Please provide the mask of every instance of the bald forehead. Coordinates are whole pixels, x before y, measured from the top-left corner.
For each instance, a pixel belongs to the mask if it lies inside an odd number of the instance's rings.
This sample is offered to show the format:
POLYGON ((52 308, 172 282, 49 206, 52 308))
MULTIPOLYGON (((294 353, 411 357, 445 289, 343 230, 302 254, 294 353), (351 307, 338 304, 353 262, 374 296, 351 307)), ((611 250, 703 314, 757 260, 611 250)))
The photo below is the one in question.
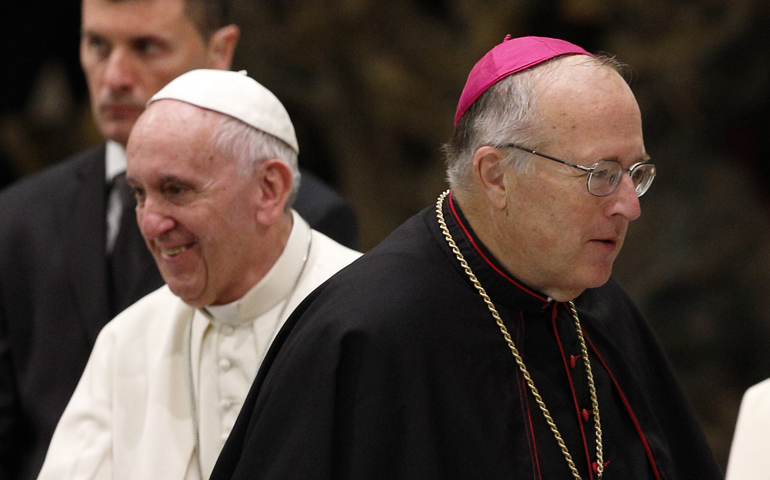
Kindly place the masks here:
POLYGON ((612 79, 614 81, 626 82, 622 75, 620 64, 614 63, 607 59, 583 55, 568 55, 556 58, 542 65, 532 68, 533 83, 538 93, 547 94, 552 86, 568 87, 574 82, 584 85, 598 78, 612 79))
POLYGON ((213 127, 224 115, 210 110, 199 107, 193 105, 182 101, 171 99, 162 99, 153 102, 148 106, 139 118, 137 122, 137 127, 142 127, 150 129, 155 129, 161 125, 170 130, 176 130, 183 132, 188 130, 192 124, 199 125, 205 125, 213 127))
POLYGON ((551 67, 552 71, 536 76, 533 80, 533 86, 541 113, 548 116, 558 112, 564 115, 571 111, 578 111, 588 115, 593 111, 618 105, 629 105, 636 106, 636 100, 627 83, 617 70, 587 56, 572 56, 556 60, 551 67))

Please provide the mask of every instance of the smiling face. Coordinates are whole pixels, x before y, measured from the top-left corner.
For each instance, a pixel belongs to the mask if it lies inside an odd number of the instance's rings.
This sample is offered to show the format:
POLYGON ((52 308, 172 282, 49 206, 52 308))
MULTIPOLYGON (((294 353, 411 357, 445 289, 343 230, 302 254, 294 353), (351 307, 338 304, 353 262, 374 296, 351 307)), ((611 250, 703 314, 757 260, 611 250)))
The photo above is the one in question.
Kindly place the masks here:
POLYGON ((173 100, 162 100, 153 103, 138 121, 127 148, 128 163, 127 178, 137 194, 137 218, 141 231, 165 281, 173 293, 194 307, 229 303, 240 298, 261 279, 273 261, 266 252, 271 249, 265 245, 265 229, 257 220, 260 204, 259 172, 247 173, 235 159, 223 157, 214 147, 212 131, 222 115, 173 100))
MULTIPOLYGON (((560 301, 574 298, 585 289, 600 286, 609 279, 613 263, 623 245, 628 223, 640 216, 640 205, 629 176, 626 172, 614 192, 604 197, 593 197, 586 189, 586 172, 533 155, 529 160, 534 163, 533 172, 525 173, 507 167, 504 177, 505 191, 504 206, 496 217, 497 255, 511 272, 530 286, 560 301)), ((561 61, 570 66, 559 70, 555 80, 546 80, 535 86, 540 108, 544 118, 543 133, 550 141, 535 147, 543 153, 587 167, 602 159, 616 160, 626 168, 646 158, 643 141, 640 111, 633 95, 624 80, 611 68, 586 65, 584 57, 567 57, 561 61)))
POLYGON ((82 0, 82 27, 80 51, 81 63, 88 83, 93 115, 103 135, 124 145, 127 143, 130 131, 151 96, 177 76, 195 68, 228 68, 229 59, 221 65, 215 64, 214 44, 205 40, 194 23, 185 13, 185 0, 82 0))

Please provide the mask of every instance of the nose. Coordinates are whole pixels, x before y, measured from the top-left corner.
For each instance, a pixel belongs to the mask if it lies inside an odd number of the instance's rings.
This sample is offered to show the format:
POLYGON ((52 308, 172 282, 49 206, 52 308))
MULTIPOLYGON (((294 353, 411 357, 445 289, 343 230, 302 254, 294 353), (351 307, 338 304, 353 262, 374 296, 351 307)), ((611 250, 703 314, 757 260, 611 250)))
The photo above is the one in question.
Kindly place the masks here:
POLYGON ((609 205, 609 215, 614 215, 618 214, 622 216, 628 221, 632 221, 639 217, 641 213, 639 198, 632 180, 630 176, 624 172, 618 185, 609 197, 611 197, 611 202, 609 205))
POLYGON ((149 199, 145 199, 143 203, 137 205, 137 221, 143 237, 148 241, 154 238, 156 238, 173 229, 176 224, 173 218, 163 211, 163 208, 155 202, 149 199))
POLYGON ((133 60, 129 51, 124 48, 116 47, 111 52, 108 59, 104 73, 104 82, 112 91, 122 91, 129 90, 135 82, 133 60))

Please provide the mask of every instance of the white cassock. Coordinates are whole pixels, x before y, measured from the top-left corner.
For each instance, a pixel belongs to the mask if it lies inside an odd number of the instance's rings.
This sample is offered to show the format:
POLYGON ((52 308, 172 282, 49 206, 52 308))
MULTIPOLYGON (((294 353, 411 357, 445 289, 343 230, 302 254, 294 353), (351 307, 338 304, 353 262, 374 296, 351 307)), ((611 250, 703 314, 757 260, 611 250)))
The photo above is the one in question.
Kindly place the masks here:
POLYGON ((746 390, 742 401, 731 447, 725 480, 770 480, 770 378, 746 390))
POLYGON ((185 304, 165 286, 138 301, 105 326, 98 337, 84 373, 54 433, 39 479, 61 480, 72 479, 198 480, 198 455, 203 478, 208 478, 248 392, 262 359, 279 328, 297 305, 316 287, 360 255, 311 228, 293 211, 293 227, 286 247, 267 275, 241 299, 228 305, 195 309, 185 304), (193 415, 197 418, 200 456, 197 451, 193 415))

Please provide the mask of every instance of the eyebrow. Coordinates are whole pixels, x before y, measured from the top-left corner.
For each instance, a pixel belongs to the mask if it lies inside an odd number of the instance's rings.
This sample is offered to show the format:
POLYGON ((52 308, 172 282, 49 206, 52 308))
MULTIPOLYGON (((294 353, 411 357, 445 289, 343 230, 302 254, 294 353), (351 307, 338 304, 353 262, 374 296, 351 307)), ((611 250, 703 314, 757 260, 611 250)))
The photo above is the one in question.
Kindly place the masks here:
MULTIPOLYGON (((635 165, 641 163, 648 163, 651 159, 650 155, 645 152, 645 153, 640 156, 636 158, 632 165, 635 165)), ((610 157, 600 157, 593 163, 597 163, 601 161, 613 161, 617 163, 622 163, 620 158, 616 156, 610 157)))

